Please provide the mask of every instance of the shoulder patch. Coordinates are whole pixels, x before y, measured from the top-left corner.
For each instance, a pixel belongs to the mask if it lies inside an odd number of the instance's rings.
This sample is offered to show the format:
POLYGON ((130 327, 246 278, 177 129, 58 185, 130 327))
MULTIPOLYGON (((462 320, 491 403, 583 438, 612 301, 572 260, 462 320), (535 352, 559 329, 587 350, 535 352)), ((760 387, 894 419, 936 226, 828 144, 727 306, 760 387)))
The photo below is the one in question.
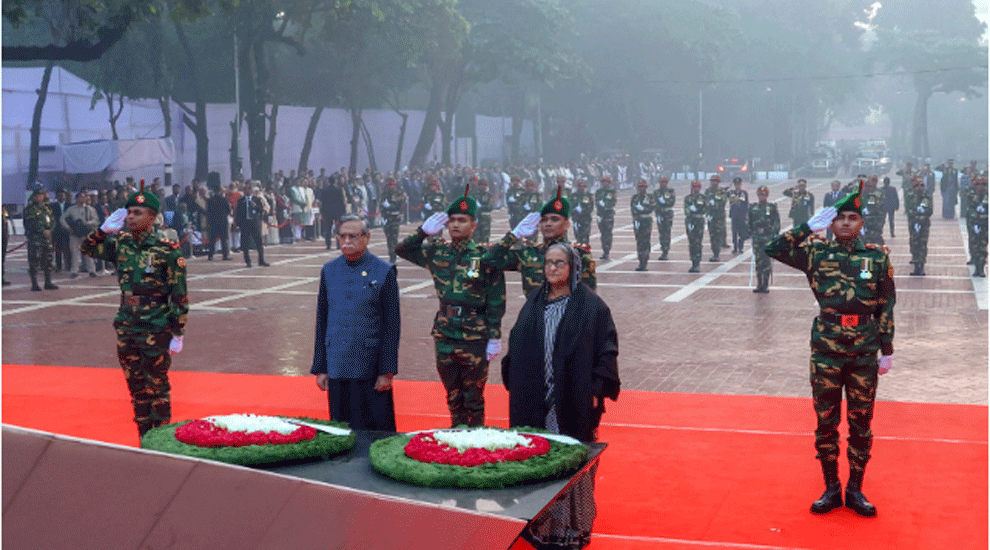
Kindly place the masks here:
POLYGON ((586 243, 582 243, 574 242, 571 246, 580 250, 584 252, 590 252, 591 250, 590 245, 586 243))
POLYGON ((177 258, 176 263, 180 268, 186 268, 186 262, 184 257, 180 256, 181 257, 177 258))

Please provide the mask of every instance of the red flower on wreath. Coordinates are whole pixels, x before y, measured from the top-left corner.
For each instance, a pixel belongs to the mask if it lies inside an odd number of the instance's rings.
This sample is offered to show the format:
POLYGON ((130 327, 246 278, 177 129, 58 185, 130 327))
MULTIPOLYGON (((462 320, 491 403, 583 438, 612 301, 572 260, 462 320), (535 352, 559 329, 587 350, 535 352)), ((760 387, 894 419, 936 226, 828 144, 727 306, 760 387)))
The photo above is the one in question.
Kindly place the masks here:
POLYGON ((256 431, 250 432, 237 431, 233 432, 202 419, 192 421, 177 428, 175 432, 175 438, 180 442, 201 447, 241 447, 250 445, 283 444, 290 444, 310 440, 316 437, 316 429, 306 426, 300 426, 294 431, 288 434, 282 434, 275 431, 267 432, 256 431))
POLYGON ((550 451, 550 444, 545 438, 528 434, 524 436, 531 441, 530 446, 518 445, 512 448, 498 449, 493 451, 483 448, 470 448, 461 453, 456 449, 440 442, 433 438, 430 432, 415 434, 405 446, 405 454, 409 457, 424 463, 435 463, 471 467, 489 463, 516 461, 523 461, 533 456, 544 455, 550 451))

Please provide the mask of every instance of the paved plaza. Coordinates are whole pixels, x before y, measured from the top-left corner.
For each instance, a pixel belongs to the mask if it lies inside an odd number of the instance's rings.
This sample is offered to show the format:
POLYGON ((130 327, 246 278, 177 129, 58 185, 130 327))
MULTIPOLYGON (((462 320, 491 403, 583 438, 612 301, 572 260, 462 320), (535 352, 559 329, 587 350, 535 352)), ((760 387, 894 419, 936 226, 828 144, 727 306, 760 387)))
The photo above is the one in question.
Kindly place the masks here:
MULTIPOLYGON (((598 292, 611 307, 620 336, 619 366, 624 389, 665 392, 810 397, 808 361, 810 326, 818 308, 802 273, 775 262, 770 294, 752 294, 750 242, 742 255, 723 250, 721 263, 702 261, 701 274, 691 274, 681 208, 676 209, 671 259, 660 263, 655 225, 652 233, 654 248, 647 272, 638 272, 629 206, 630 189, 620 192, 611 261, 598 262, 598 292)), ((173 370, 308 376, 313 351, 315 298, 322 264, 337 255, 320 241, 265 247, 270 267, 246 268, 238 253, 228 262, 199 257, 189 260, 188 283, 191 306, 184 351, 173 359, 173 370)), ((884 232, 894 265, 897 288, 894 370, 881 379, 878 397, 886 401, 988 404, 987 280, 970 278, 963 223, 940 218, 940 198, 936 195, 925 277, 912 277, 904 210, 896 213, 896 238, 884 232)), ((64 272, 55 276, 60 291, 30 292, 25 247, 8 255, 7 276, 14 284, 4 288, 2 296, 2 361, 7 364, 113 367, 118 366, 111 320, 120 300, 114 276, 70 278, 64 272)), ((436 380, 433 345, 429 330, 438 303, 427 271, 400 259, 398 269, 402 314, 399 379, 436 380)), ((508 273, 508 309, 503 321, 503 344, 524 300, 518 273, 508 273)), ((770 183, 771 199, 777 201, 786 230, 789 199, 780 194, 792 181, 770 183)), ((370 251, 387 259, 381 228, 373 230, 370 251)), ((494 212, 493 239, 509 230, 504 210, 494 212)), ((808 182, 819 204, 829 184, 825 179, 808 182)), ((673 182, 680 205, 689 183, 673 182)), ((594 258, 600 256, 598 232, 591 236, 594 258)), ((489 383, 500 383, 498 368, 491 369, 489 383)), ((400 230, 403 238, 416 228, 411 223, 400 230)), ((23 242, 23 235, 12 236, 11 248, 23 242)), ((704 260, 711 255, 706 230, 704 260)), ((755 185, 749 185, 751 200, 755 200, 755 185)))

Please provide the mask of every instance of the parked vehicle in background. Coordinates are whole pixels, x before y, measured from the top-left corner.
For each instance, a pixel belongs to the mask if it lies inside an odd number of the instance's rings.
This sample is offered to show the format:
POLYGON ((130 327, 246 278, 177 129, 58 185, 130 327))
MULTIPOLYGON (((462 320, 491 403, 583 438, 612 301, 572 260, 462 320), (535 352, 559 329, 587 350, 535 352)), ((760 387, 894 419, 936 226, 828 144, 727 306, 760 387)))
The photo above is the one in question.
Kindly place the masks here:
POLYGON ((723 182, 731 182, 733 178, 740 177, 745 182, 754 182, 754 174, 748 161, 737 158, 725 159, 725 162, 717 167, 717 171, 723 182))
POLYGON ((861 143, 851 167, 853 172, 857 173, 864 173, 868 175, 881 175, 890 171, 893 165, 886 142, 883 140, 869 140, 861 143))
POLYGON ((798 171, 799 175, 807 177, 834 177, 837 173, 841 164, 840 160, 836 154, 831 148, 816 148, 809 156, 809 160, 798 171))

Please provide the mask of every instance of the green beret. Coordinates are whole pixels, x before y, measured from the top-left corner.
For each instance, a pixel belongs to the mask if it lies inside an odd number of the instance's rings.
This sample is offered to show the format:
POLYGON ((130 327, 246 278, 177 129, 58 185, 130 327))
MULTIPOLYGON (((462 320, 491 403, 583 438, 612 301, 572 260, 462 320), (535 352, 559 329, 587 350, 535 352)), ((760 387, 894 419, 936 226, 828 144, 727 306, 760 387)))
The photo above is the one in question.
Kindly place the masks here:
POLYGON ((450 204, 446 212, 448 215, 457 214, 466 214, 476 219, 477 208, 478 206, 476 199, 467 195, 471 186, 468 184, 465 188, 464 196, 459 198, 450 204))
POLYGON ((861 213, 862 202, 860 196, 865 181, 861 179, 859 182, 859 188, 845 197, 837 201, 833 205, 837 212, 850 211, 861 213))
POLYGON ((138 191, 131 195, 125 204, 125 209, 134 206, 141 206, 149 208, 157 212, 160 211, 160 205, 158 197, 150 191, 138 191))
POLYGON ((540 212, 541 216, 548 214, 557 214, 569 219, 570 205, 569 201, 566 197, 562 197, 562 186, 558 184, 557 196, 553 199, 544 205, 540 212))

